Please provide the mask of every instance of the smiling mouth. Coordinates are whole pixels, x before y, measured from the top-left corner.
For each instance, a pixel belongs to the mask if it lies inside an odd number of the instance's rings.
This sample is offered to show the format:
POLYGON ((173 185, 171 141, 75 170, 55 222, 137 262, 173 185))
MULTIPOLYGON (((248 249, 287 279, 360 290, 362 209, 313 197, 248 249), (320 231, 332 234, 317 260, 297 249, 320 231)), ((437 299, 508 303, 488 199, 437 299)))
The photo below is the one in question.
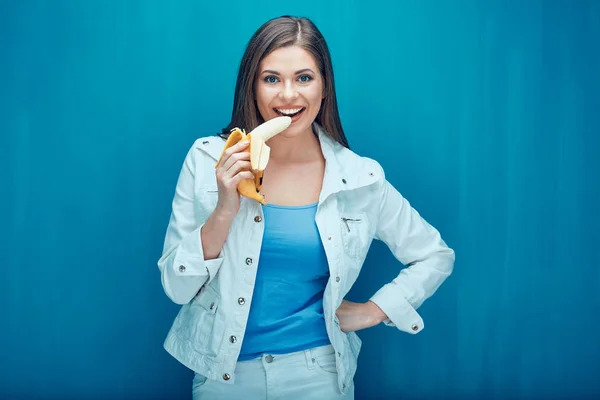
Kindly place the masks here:
POLYGON ((288 109, 282 109, 274 108, 273 110, 278 114, 282 116, 288 116, 293 118, 299 115, 307 108, 304 107, 300 107, 302 108, 288 109))

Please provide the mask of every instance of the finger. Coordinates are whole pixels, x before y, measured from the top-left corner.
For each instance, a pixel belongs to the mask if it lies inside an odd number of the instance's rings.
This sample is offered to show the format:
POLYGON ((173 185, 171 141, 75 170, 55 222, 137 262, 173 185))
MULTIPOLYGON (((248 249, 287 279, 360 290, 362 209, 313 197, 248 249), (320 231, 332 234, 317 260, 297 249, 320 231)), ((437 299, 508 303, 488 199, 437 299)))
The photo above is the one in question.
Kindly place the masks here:
POLYGON ((246 170, 250 170, 251 168, 251 161, 240 160, 236 162, 226 171, 226 176, 230 176, 232 177, 234 176, 241 171, 246 170))
POLYGON ((241 153, 236 153, 231 156, 223 166, 223 169, 227 172, 236 164, 240 162, 249 162, 250 158, 250 156, 249 152, 239 152, 241 153))
POLYGON ((250 142, 245 140, 240 142, 239 142, 226 150, 223 154, 223 157, 220 164, 221 166, 225 166, 232 156, 233 155, 241 152, 248 147, 249 143, 250 142))
POLYGON ((248 171, 243 171, 235 175, 235 176, 232 181, 236 183, 235 184, 236 188, 238 184, 242 181, 246 179, 249 179, 254 180, 255 178, 254 174, 252 172, 248 171))
POLYGON ((246 160, 250 160, 250 153, 247 151, 242 151, 232 154, 223 164, 223 168, 226 172, 227 171, 237 162, 241 160, 245 161, 246 160))

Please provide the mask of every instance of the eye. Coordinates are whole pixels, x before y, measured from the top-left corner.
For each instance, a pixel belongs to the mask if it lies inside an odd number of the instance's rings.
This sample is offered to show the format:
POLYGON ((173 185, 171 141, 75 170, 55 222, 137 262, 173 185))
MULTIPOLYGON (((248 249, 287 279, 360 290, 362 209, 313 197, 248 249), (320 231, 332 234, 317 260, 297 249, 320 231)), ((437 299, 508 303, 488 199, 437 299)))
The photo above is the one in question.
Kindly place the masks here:
POLYGON ((301 83, 306 83, 312 80, 312 77, 309 75, 302 75, 298 78, 301 83))
POLYGON ((264 80, 265 82, 270 83, 274 83, 278 82, 278 78, 276 76, 270 75, 264 78, 264 80))

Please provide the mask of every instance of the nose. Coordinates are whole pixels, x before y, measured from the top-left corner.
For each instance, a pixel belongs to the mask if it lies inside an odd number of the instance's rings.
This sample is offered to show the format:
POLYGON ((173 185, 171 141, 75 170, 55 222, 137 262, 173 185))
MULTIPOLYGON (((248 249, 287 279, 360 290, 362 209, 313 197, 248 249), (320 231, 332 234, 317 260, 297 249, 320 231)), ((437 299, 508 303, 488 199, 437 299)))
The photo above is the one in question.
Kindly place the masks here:
POLYGON ((298 97, 298 94, 295 87, 292 82, 287 81, 283 86, 279 94, 279 97, 284 100, 287 101, 295 99, 298 97))

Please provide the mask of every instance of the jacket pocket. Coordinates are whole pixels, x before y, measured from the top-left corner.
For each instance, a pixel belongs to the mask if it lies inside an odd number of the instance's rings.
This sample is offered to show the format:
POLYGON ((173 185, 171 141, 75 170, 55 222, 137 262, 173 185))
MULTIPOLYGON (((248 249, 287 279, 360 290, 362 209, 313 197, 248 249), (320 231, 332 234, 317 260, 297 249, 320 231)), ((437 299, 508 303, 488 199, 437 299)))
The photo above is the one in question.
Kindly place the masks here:
POLYGON ((196 211, 198 216, 201 221, 206 220, 216 207, 218 200, 218 186, 215 184, 210 184, 199 187, 196 192, 196 211))
POLYGON ((190 303, 184 306, 178 318, 179 333, 191 341, 193 345, 200 353, 214 357, 217 357, 220 350, 224 328, 224 322, 221 311, 219 313, 220 301, 220 297, 216 290, 206 284, 193 299, 190 303))
POLYGON ((343 248, 344 253, 354 258, 358 258, 363 256, 366 253, 368 241, 368 223, 366 213, 340 213, 340 226, 343 248))
POLYGON ((208 314, 215 314, 218 308, 219 304, 220 297, 216 291, 212 287, 208 286, 204 286, 195 297, 197 304, 201 306, 208 314))

